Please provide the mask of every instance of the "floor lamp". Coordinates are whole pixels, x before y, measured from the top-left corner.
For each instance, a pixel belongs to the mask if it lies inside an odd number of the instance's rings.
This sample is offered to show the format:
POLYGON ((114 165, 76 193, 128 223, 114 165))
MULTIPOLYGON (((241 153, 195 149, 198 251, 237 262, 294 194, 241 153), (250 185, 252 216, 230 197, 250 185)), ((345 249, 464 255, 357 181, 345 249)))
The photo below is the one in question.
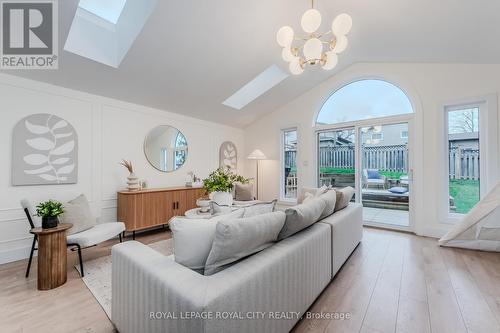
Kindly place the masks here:
POLYGON ((259 196, 259 190, 258 186, 259 182, 258 178, 259 176, 259 161, 267 159, 265 155, 261 150, 257 149, 256 149, 249 155, 248 155, 247 159, 252 160, 256 160, 256 197, 258 200, 259 196))

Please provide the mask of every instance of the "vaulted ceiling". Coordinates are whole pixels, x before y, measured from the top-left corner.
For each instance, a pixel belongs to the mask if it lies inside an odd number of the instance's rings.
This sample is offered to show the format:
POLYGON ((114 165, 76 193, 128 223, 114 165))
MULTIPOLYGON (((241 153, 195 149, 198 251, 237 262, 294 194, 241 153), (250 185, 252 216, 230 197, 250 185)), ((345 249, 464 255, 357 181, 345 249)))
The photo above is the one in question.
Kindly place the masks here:
MULTIPOLYGON (((327 27, 334 17, 344 11, 353 17, 353 28, 349 36, 350 46, 340 57, 339 66, 329 73, 320 69, 309 70, 300 76, 291 76, 243 109, 238 111, 220 104, 228 97, 272 64, 281 65, 286 71, 286 65, 281 59, 281 51, 275 40, 276 31, 283 25, 291 25, 297 32, 302 13, 310 7, 309 0, 214 0, 193 0, 175 1, 159 0, 153 13, 118 69, 107 66, 65 51, 60 51, 59 70, 36 71, 9 71, 9 73, 70 88, 235 126, 244 127, 260 116, 277 108, 355 62, 399 62, 498 63, 500 59, 500 2, 495 0, 472 1, 458 0, 335 0, 316 0, 316 7, 323 15, 323 27, 327 27)), ((78 4, 78 0, 59 1, 59 44, 62 49, 78 4)))

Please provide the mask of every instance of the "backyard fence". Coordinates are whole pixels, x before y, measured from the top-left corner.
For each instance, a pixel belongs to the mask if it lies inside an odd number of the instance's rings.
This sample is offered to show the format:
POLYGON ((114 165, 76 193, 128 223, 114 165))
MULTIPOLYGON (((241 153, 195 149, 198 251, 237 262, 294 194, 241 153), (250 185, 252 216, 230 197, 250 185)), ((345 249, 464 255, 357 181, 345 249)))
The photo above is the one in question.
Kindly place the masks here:
MULTIPOLYGON (((388 145, 384 146, 366 146, 362 147, 363 161, 364 165, 363 168, 372 169, 377 169, 382 171, 401 172, 407 173, 408 167, 408 150, 406 145, 388 145)), ((321 147, 319 151, 319 164, 321 168, 354 169, 355 165, 355 149, 354 145, 341 145, 343 146, 321 147)))
MULTIPOLYGON (((377 169, 381 171, 408 173, 408 152, 407 145, 387 145, 385 146, 366 146, 362 147, 364 169, 377 169)), ((478 149, 456 147, 449 149, 449 175, 450 179, 467 179, 478 180, 480 173, 480 155, 478 149)), ((324 169, 328 168, 339 169, 355 169, 355 145, 341 145, 330 147, 321 147, 318 152, 319 164, 320 168, 324 169)), ((286 175, 285 184, 285 193, 292 196, 296 195, 297 187, 297 177, 294 170, 296 166, 296 151, 285 151, 285 167, 288 171, 286 175)), ((349 184, 353 182, 353 175, 345 174, 336 174, 334 178, 337 186, 344 183, 349 184)), ((333 185, 333 175, 326 170, 320 173, 320 183, 326 185, 333 185)))
POLYGON ((464 149, 460 147, 454 147, 449 149, 449 175, 450 179, 465 179, 478 180, 480 175, 480 156, 479 149, 472 149, 468 148, 464 149))

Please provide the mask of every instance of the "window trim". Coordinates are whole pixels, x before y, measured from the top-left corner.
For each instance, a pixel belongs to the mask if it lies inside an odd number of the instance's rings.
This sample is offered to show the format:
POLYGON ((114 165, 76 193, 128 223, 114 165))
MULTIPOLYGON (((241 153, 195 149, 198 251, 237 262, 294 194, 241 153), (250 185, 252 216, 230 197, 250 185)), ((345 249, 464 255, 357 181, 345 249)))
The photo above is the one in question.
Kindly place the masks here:
POLYGON ((292 127, 287 127, 280 129, 280 170, 279 193, 279 202, 286 204, 295 204, 297 201, 299 186, 299 158, 298 159, 299 153, 299 133, 298 126, 290 126, 292 127), (297 151, 296 158, 297 180, 297 198, 285 198, 284 187, 285 182, 284 165, 285 161, 284 138, 285 138, 284 134, 291 131, 296 131, 297 139, 297 151))

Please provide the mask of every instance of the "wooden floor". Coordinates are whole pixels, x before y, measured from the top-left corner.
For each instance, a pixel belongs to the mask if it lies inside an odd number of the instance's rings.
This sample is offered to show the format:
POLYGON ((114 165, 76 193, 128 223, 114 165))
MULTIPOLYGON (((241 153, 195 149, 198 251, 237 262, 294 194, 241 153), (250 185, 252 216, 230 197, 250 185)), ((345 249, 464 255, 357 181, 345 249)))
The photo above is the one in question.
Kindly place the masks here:
MULTIPOLYGON (((343 313, 349 316, 347 320, 304 319, 294 328, 294 332, 347 332, 378 333, 392 332, 441 333, 476 332, 481 333, 500 332, 500 254, 443 248, 437 247, 435 239, 425 238, 403 233, 365 228, 364 240, 348 261, 309 310, 314 313, 343 313)), ((27 261, 22 261, 0 266, 0 332, 115 332, 112 325, 97 302, 80 279, 75 269, 71 268, 68 273, 68 283, 54 290, 41 292, 36 290, 36 262, 28 279, 23 278, 27 261)), ((111 246, 117 241, 112 241, 84 251, 85 260, 109 254, 111 246)), ((157 231, 138 236, 137 240, 147 244, 171 237, 169 231, 157 231)), ((76 262, 76 255, 69 254, 69 268, 76 262)))

